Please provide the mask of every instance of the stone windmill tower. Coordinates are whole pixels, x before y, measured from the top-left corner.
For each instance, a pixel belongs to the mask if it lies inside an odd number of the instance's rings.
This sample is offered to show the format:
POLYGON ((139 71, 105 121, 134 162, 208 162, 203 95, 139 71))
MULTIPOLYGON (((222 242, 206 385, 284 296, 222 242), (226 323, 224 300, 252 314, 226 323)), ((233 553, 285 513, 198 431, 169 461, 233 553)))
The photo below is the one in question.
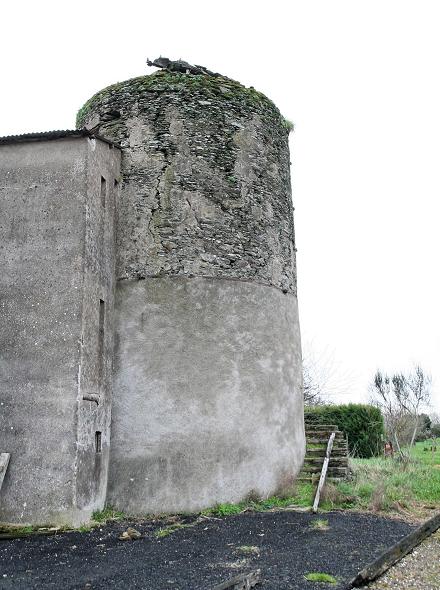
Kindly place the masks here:
POLYGON ((122 179, 118 203, 114 363, 111 444, 108 502, 130 512, 194 510, 223 501, 238 501, 251 492, 267 495, 288 484, 301 467, 304 451, 300 337, 297 308, 295 251, 287 124, 274 104, 262 94, 225 77, 185 63, 164 61, 162 70, 112 86, 93 96, 79 112, 77 123, 120 145, 122 152, 122 179))

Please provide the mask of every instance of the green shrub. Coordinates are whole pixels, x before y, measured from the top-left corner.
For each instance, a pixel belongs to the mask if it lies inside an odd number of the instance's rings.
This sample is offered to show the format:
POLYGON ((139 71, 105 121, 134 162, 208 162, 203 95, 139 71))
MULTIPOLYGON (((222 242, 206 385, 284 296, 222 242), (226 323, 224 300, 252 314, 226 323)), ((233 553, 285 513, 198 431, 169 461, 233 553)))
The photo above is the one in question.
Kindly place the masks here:
POLYGON ((384 434, 384 424, 382 415, 379 409, 371 405, 353 404, 346 405, 334 405, 307 407, 305 410, 305 419, 307 423, 316 425, 323 424, 337 425, 339 430, 343 431, 348 438, 349 451, 353 455, 358 457, 367 458, 381 454, 384 434))

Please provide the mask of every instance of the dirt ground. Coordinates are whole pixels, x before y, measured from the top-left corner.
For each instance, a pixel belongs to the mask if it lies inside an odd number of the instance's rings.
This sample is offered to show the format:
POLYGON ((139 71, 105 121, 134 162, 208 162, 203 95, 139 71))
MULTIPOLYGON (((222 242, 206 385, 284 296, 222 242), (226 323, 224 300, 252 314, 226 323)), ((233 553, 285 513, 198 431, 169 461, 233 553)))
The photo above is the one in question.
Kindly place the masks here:
POLYGON ((238 574, 260 568, 262 573, 261 590, 316 590, 325 587, 340 589, 361 569, 386 549, 412 530, 413 525, 403 521, 364 514, 345 512, 332 512, 320 516, 292 511, 278 511, 262 513, 249 512, 221 519, 188 517, 180 520, 185 526, 164 537, 157 537, 159 529, 171 525, 172 521, 119 522, 107 525, 87 533, 77 532, 0 541, 0 588, 17 590, 32 589, 94 590, 112 588, 155 590, 208 590, 215 585, 238 574), (337 586, 305 581, 304 575, 311 572, 321 572, 333 575, 338 581, 337 586), (122 541, 118 538, 129 525, 143 533, 139 540, 122 541), (328 520, 328 529, 313 528, 313 522, 319 519, 328 520))

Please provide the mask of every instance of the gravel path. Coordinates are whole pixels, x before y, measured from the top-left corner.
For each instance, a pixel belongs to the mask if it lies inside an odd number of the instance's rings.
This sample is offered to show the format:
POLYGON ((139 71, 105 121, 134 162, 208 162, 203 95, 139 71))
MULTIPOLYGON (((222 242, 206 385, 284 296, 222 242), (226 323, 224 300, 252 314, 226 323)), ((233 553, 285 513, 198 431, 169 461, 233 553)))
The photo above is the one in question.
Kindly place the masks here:
POLYGON ((422 543, 375 582, 367 586, 371 590, 440 590, 440 531, 438 531, 422 543))
POLYGON ((335 512, 319 516, 290 511, 246 513, 221 519, 212 519, 195 522, 194 518, 183 519, 183 524, 188 525, 162 538, 157 537, 158 528, 166 526, 163 521, 128 522, 116 523, 85 533, 73 532, 50 537, 37 536, 0 542, 0 588, 17 590, 32 589, 94 590, 112 588, 155 590, 208 590, 217 584, 236 575, 260 568, 263 576, 261 590, 322 590, 323 586, 339 590, 368 563, 412 530, 413 526, 405 522, 366 514, 335 512), (324 572, 336 577, 339 584, 331 586, 305 581, 304 575, 311 572, 324 572), (117 539, 130 524, 143 534, 141 540, 123 541, 117 539), (313 528, 313 522, 319 519, 328 521, 328 530, 313 528))

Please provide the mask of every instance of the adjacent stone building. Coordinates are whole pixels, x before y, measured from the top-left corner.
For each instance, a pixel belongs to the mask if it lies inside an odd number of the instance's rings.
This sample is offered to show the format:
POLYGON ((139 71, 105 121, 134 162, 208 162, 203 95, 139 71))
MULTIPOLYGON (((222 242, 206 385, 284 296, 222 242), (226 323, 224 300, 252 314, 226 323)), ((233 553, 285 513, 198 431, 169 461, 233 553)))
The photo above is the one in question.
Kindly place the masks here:
POLYGON ((0 520, 11 522, 83 522, 106 502, 131 514, 198 510, 217 503, 239 501, 250 493, 266 496, 290 484, 301 467, 304 451, 300 337, 296 293, 296 273, 287 125, 277 109, 264 95, 217 74, 162 71, 109 87, 93 97, 78 113, 78 130, 0 139, 0 232, 5 270, 0 277, 1 316, 0 383, 0 451, 11 452, 11 461, 0 495, 0 520))

